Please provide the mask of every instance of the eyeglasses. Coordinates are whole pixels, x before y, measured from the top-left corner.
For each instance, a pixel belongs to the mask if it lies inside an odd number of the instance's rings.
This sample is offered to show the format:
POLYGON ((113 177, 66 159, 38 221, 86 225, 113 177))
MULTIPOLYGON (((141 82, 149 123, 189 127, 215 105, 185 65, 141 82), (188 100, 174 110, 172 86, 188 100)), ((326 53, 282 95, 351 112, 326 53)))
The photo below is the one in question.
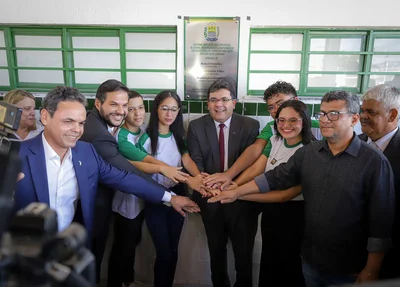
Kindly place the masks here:
POLYGON ((287 100, 283 100, 283 99, 273 104, 269 105, 268 104, 267 110, 270 112, 275 110, 276 108, 276 110, 286 101, 295 99, 295 97, 292 97, 287 100))
POLYGON ((220 99, 214 98, 212 98, 208 99, 208 102, 214 104, 219 103, 217 102, 222 101, 222 103, 225 103, 223 104, 230 102, 228 101, 232 101, 234 99, 224 97, 220 99))
POLYGON ((283 118, 276 118, 275 121, 279 126, 283 126, 287 123, 291 126, 295 125, 296 123, 297 125, 297 122, 302 120, 302 118, 291 118, 287 119, 283 118))
POLYGON ((171 108, 167 106, 160 106, 159 108, 160 110, 163 114, 167 114, 170 110, 171 112, 171 113, 175 115, 176 114, 179 112, 180 108, 176 107, 171 107, 171 108))
POLYGON ((314 115, 317 120, 322 120, 320 119, 324 116, 326 116, 329 121, 337 121, 339 118, 341 113, 342 114, 354 114, 354 113, 347 111, 336 111, 324 112, 320 111, 322 112, 317 113, 314 115))

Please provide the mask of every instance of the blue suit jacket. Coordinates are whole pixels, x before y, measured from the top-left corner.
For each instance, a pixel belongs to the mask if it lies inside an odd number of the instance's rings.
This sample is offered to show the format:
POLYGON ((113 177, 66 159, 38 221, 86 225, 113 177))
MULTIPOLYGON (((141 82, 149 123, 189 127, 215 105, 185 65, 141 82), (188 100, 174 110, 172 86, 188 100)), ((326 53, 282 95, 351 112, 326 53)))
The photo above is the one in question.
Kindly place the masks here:
MULTIPOLYGON (((134 174, 117 169, 103 160, 97 153, 91 144, 84 142, 78 141, 75 147, 71 149, 73 165, 77 179, 79 190, 84 224, 90 237, 92 231, 94 207, 98 182, 108 185, 115 189, 138 196, 146 201, 157 203, 161 202, 163 196, 165 191, 164 187, 134 174)), ((17 210, 22 208, 33 202, 41 202, 49 205, 49 195, 47 175, 42 135, 41 134, 30 140, 21 143, 19 154, 22 161, 22 171, 26 176, 18 182, 14 197, 15 207, 17 210)))

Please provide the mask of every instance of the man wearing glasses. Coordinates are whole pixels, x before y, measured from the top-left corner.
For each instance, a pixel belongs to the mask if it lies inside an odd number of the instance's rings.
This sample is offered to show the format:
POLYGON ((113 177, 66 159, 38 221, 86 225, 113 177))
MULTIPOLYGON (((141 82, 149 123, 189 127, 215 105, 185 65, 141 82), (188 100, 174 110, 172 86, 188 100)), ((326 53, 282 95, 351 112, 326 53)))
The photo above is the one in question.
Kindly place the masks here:
MULTIPOLYGON (((204 184, 211 185, 220 182, 222 183, 222 188, 228 186, 232 180, 236 176, 251 165, 260 157, 270 138, 275 134, 274 125, 274 120, 278 109, 282 103, 288 100, 298 99, 296 90, 292 84, 282 81, 277 81, 266 89, 264 93, 264 100, 267 104, 267 108, 273 120, 267 123, 253 144, 249 146, 230 168, 224 172, 211 175, 205 179, 204 184)), ((317 140, 322 139, 318 121, 312 120, 312 133, 317 140)))
MULTIPOLYGON (((235 161, 245 149, 255 141, 259 130, 259 122, 249 117, 242 116, 233 112, 236 104, 236 95, 234 86, 225 78, 219 78, 208 88, 208 106, 209 114, 190 122, 187 139, 190 156, 197 165, 200 171, 212 174, 226 171, 235 161)), ((199 193, 194 193, 193 198, 199 205, 207 237, 211 264, 211 275, 214 287, 231 287, 227 269, 227 248, 228 238, 231 239, 233 250, 235 257, 236 281, 234 287, 247 287, 252 286, 252 260, 254 237, 257 230, 257 214, 253 212, 253 203, 247 202, 238 202, 223 206, 218 203, 211 204, 207 203, 207 198, 202 198, 199 193)))
POLYGON ((331 91, 322 98, 320 112, 315 116, 320 120, 321 131, 325 140, 310 143, 297 151, 286 164, 281 164, 273 170, 259 176, 252 181, 235 189, 224 192, 208 201, 227 203, 236 200, 241 195, 274 190, 283 190, 295 185, 301 184, 305 203, 305 227, 302 247, 303 273, 307 287, 321 287, 336 284, 373 281, 378 279, 380 267, 385 253, 391 246, 391 236, 394 213, 394 179, 390 164, 383 154, 358 138, 352 129, 359 119, 359 98, 345 91, 331 91))

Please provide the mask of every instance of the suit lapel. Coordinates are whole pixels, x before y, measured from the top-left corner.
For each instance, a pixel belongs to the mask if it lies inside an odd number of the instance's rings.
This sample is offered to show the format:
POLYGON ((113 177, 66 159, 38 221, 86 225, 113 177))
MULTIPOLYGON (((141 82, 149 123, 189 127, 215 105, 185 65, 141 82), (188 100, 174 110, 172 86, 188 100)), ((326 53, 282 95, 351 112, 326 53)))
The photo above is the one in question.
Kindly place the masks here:
POLYGON ((217 134, 215 124, 211 116, 208 116, 207 119, 206 123, 205 128, 207 139, 207 141, 204 141, 211 145, 210 146, 212 151, 212 156, 214 160, 216 166, 218 167, 220 166, 219 155, 219 146, 217 134))
POLYGON ((386 157, 389 158, 392 156, 390 155, 394 155, 399 153, 398 147, 400 146, 400 134, 399 130, 400 130, 399 128, 390 141, 388 145, 383 152, 386 157))
MULTIPOLYGON (((82 213, 85 221, 88 219, 85 215, 90 213, 89 205, 92 200, 90 197, 91 193, 91 189, 89 185, 87 169, 85 165, 85 160, 84 162, 85 157, 80 153, 78 147, 71 148, 72 156, 72 160, 77 180, 79 190, 82 213)), ((85 222, 85 225, 90 223, 85 222)))
POLYGON ((239 120, 237 116, 233 113, 232 117, 229 131, 228 148, 228 168, 232 166, 234 164, 235 158, 235 152, 239 150, 240 140, 240 136, 241 128, 242 128, 238 121, 239 120))
POLYGON ((32 140, 32 144, 29 148, 32 154, 28 155, 28 160, 34 186, 37 197, 39 202, 45 203, 49 205, 49 194, 47 173, 43 143, 41 134, 32 140))

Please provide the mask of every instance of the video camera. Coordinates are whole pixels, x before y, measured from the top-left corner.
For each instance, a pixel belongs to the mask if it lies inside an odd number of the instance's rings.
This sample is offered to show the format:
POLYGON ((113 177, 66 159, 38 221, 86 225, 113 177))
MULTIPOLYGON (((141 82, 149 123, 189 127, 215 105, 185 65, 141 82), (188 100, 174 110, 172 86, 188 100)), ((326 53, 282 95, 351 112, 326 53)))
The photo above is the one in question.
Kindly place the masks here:
POLYGON ((66 229, 58 234, 57 214, 44 203, 32 203, 22 210, 17 211, 16 215, 12 217, 13 209, 13 195, 20 170, 20 161, 18 156, 19 142, 12 138, 12 134, 17 130, 21 116, 22 110, 15 106, 0 102, 0 286, 30 286, 34 287, 71 286, 78 287, 95 286, 95 260, 91 252, 85 248, 87 237, 85 229, 78 224, 73 223, 66 229))
POLYGON ((19 124, 22 114, 22 110, 16 106, 8 104, 0 100, 0 152, 5 154, 9 154, 12 149, 18 152, 19 145, 15 139, 14 141, 12 135, 18 128, 19 124))

